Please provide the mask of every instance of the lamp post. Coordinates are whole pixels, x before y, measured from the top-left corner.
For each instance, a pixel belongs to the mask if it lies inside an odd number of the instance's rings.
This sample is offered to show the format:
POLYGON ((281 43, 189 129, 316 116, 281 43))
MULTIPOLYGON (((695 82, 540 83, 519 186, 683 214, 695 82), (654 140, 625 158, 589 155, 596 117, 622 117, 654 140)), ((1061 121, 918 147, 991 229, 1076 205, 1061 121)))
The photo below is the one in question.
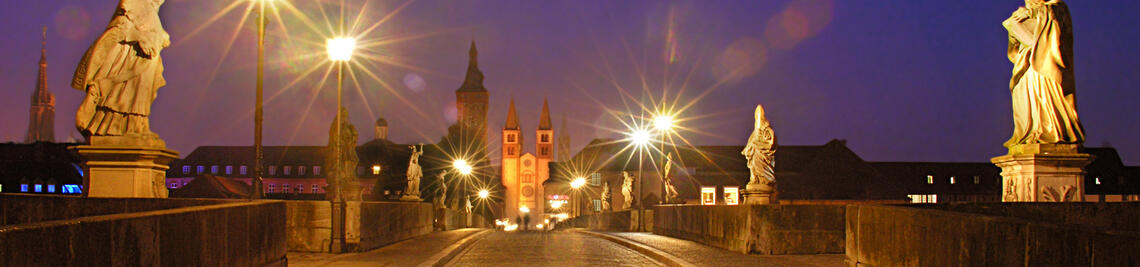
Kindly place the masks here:
POLYGON ((259 3, 259 12, 257 25, 258 33, 257 47, 258 45, 257 59, 256 82, 254 125, 254 155, 252 187, 252 191, 249 196, 253 200, 261 197, 263 188, 262 165, 263 154, 262 149, 263 102, 263 83, 264 61, 264 45, 266 20, 265 11, 265 6, 270 0, 257 0, 259 3))
POLYGON ((638 231, 642 231, 644 228, 644 214, 643 191, 644 185, 642 169, 643 159, 643 150, 649 143, 651 139, 651 135, 649 131, 642 129, 636 129, 629 134, 629 138, 632 143, 637 148, 639 160, 638 163, 638 173, 637 177, 638 183, 637 197, 634 199, 638 200, 638 231))
MULTIPOLYGON (((333 139, 334 164, 337 164, 336 173, 329 173, 328 178, 337 175, 342 176, 352 170, 348 170, 343 162, 341 147, 342 143, 341 137, 342 125, 342 102, 343 66, 351 59, 355 46, 355 39, 351 37, 337 37, 326 41, 329 60, 336 64, 337 74, 337 97, 336 116, 334 122, 335 128, 333 139)), ((331 233, 330 252, 343 252, 346 248, 345 224, 346 216, 341 180, 335 179, 329 182, 333 195, 330 199, 332 206, 331 210, 333 220, 331 233)), ((340 33, 344 34, 344 7, 342 4, 340 20, 340 33)))
MULTIPOLYGON (((470 182, 468 176, 472 174, 473 168, 466 160, 462 159, 458 159, 452 162, 453 167, 458 173, 464 177, 463 182, 461 182, 462 188, 456 196, 463 196, 464 201, 469 203, 468 186, 466 185, 470 182)), ((465 205, 463 210, 465 215, 465 224, 470 224, 470 212, 466 212, 467 210, 466 203, 460 203, 459 204, 457 200, 457 205, 465 205)))
POLYGON ((654 117, 654 127, 658 134, 662 156, 662 160, 661 161, 662 167, 658 168, 660 172, 659 177, 661 181, 660 194, 660 203, 665 203, 666 199, 665 179, 669 179, 665 176, 669 174, 665 172, 663 165, 668 164, 666 161, 665 142, 666 135, 672 131, 674 126, 674 115, 668 114, 659 114, 654 117))
POLYGON ((581 212, 581 199, 579 198, 581 195, 580 188, 585 185, 586 181, 584 177, 577 177, 570 182, 570 185, 574 192, 574 196, 572 197, 573 207, 572 211, 575 217, 580 216, 581 212))

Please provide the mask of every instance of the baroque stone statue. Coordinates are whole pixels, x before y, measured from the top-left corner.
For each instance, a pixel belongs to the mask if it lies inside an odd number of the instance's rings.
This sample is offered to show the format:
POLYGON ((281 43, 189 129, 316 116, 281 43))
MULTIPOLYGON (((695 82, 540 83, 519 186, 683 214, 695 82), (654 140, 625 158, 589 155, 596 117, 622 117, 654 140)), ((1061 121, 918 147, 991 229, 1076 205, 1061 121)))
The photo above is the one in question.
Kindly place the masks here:
POLYGON ((757 105, 755 112, 755 119, 754 130, 750 136, 746 145, 742 152, 747 161, 747 165, 750 170, 750 176, 749 185, 761 185, 774 186, 776 182, 775 173, 775 162, 774 157, 777 147, 776 138, 773 130, 765 115, 762 105, 757 105))
POLYGON ((604 211, 610 211, 611 196, 610 189, 608 182, 604 182, 603 190, 601 194, 601 210, 604 211))
POLYGON ((633 195, 633 179, 628 171, 622 171, 623 177, 622 192, 623 196, 623 204, 622 208, 627 210, 632 207, 633 195))
POLYGON ((414 145, 409 147, 412 153, 410 157, 406 173, 407 186, 404 191, 404 195, 403 199, 408 200, 419 200, 421 179, 423 175, 421 167, 419 164, 419 158, 423 153, 422 144, 418 148, 414 145))
POLYGON ((159 88, 165 85, 161 53, 163 49, 170 45, 170 36, 164 31, 158 13, 163 0, 121 0, 107 28, 86 52, 76 70, 72 82, 72 87, 85 92, 86 96, 82 101, 76 115, 76 127, 89 141, 91 136, 125 136, 149 139, 158 139, 157 135, 150 130, 149 119, 152 104, 159 88))
POLYGON ((1006 20, 1002 24, 1008 32, 1009 43, 1007 53, 1008 58, 1014 65, 1009 86, 1011 91, 1014 126, 1013 136, 1004 144, 1007 148, 1023 144, 1078 144, 1084 141, 1083 128, 1078 118, 1075 103, 1075 88, 1073 74, 1073 42, 1071 18, 1066 4, 1059 0, 1025 0, 1025 6, 1019 8, 1006 20))
POLYGON ((673 164, 673 156, 672 152, 667 154, 663 175, 664 174, 665 199, 665 203, 672 203, 677 202, 678 198, 678 193, 675 187, 672 182, 671 172, 673 164))
POLYGON ((335 118, 330 126, 329 135, 330 137, 325 157, 326 173, 329 186, 337 185, 340 187, 325 190, 332 193, 327 197, 332 198, 337 194, 342 194, 345 200, 359 200, 355 171, 359 160, 356 152, 357 132, 354 126, 349 122, 347 109, 342 107, 340 110, 341 121, 339 126, 340 130, 340 135, 337 139, 337 131, 338 127, 335 118), (331 192, 338 189, 342 191, 339 192, 331 192))

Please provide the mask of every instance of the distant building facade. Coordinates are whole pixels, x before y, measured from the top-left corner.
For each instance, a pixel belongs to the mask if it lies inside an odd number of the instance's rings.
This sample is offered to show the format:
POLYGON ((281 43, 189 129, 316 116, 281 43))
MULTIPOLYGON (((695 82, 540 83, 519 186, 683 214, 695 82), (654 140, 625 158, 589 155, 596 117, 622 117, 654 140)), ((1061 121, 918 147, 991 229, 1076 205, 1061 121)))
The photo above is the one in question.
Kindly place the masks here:
POLYGON ((76 143, 59 143, 37 142, 30 144, 18 144, 12 143, 0 144, 0 193, 58 194, 82 194, 84 187, 83 180, 84 172, 81 159, 76 155, 68 150, 68 146, 80 145, 76 143))
POLYGON ((529 215, 532 222, 542 221, 551 212, 548 200, 555 196, 546 193, 544 182, 548 180, 551 173, 550 164, 553 160, 555 151, 554 142, 556 137, 551 122, 548 102, 544 100, 538 124, 535 131, 535 153, 524 152, 524 140, 516 110, 515 103, 512 98, 508 111, 507 119, 502 131, 501 168, 501 182, 504 188, 504 193, 503 217, 509 219, 517 219, 529 215))

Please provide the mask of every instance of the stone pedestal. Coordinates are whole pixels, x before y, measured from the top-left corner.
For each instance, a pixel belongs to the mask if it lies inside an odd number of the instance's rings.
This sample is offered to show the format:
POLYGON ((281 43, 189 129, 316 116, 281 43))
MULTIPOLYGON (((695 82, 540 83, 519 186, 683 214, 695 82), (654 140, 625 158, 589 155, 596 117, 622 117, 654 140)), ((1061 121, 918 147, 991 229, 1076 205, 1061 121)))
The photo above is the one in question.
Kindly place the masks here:
POLYGON ((420 195, 416 194, 404 194, 400 199, 400 201, 417 202, 421 202, 423 199, 418 196, 420 195))
POLYGON ((1026 144, 1010 147, 1007 155, 992 158, 990 161, 1002 169, 1002 202, 1051 202, 1084 201, 1084 167, 1091 163, 1094 156, 1078 152, 1079 144, 1026 144))
POLYGON ((165 198, 169 195, 165 184, 165 173, 170 162, 178 157, 178 152, 166 148, 164 142, 157 138, 118 136, 92 136, 90 140, 90 145, 82 145, 69 147, 74 151, 84 160, 84 196, 91 197, 152 198, 165 198))
POLYGON ((754 205, 775 204, 777 203, 775 187, 769 185, 759 184, 753 184, 749 183, 740 193, 743 199, 743 204, 748 205, 754 205))

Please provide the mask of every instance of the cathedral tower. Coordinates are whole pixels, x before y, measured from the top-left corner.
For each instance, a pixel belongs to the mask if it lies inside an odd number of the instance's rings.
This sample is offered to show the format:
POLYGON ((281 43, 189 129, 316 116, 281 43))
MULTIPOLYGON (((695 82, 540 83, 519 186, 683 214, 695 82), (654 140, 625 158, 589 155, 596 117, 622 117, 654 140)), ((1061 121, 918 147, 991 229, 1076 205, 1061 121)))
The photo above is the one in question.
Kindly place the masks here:
POLYGON ((539 197, 537 206, 540 206, 540 211, 545 211, 546 199, 546 195, 542 185, 550 176, 549 163, 553 160, 554 150, 554 133, 550 117, 548 104, 545 98, 543 104, 538 126, 536 130, 536 175, 537 173, 536 190, 539 197))
POLYGON ((464 133, 468 134, 486 144, 486 119, 489 94, 483 84, 484 77, 482 73, 478 68, 476 44, 472 41, 469 53, 469 63, 466 75, 463 84, 456 91, 457 122, 464 133))
POLYGON ((54 94, 48 91, 46 81, 46 34, 47 28, 44 26, 41 53, 41 57, 39 61, 39 70, 36 88, 31 98, 31 103, 29 124, 25 142, 29 143, 40 142, 54 142, 54 103, 55 99, 54 94))
POLYGON ((511 99, 506 122, 502 131, 502 160, 501 164, 502 182, 505 188, 504 209, 504 217, 508 219, 514 219, 517 217, 519 208, 519 191, 520 187, 519 172, 519 162, 522 151, 522 137, 520 134, 520 127, 513 98, 511 99))

